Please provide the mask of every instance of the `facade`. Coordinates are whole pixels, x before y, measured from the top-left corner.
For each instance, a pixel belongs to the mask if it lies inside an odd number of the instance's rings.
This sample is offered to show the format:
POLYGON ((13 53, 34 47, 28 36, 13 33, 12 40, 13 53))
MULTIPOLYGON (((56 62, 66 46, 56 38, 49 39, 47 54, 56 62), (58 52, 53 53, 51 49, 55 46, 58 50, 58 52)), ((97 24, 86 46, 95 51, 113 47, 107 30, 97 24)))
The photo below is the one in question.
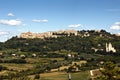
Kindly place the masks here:
POLYGON ((106 43, 106 52, 111 52, 111 51, 115 53, 116 51, 116 50, 112 45, 111 43, 106 43))

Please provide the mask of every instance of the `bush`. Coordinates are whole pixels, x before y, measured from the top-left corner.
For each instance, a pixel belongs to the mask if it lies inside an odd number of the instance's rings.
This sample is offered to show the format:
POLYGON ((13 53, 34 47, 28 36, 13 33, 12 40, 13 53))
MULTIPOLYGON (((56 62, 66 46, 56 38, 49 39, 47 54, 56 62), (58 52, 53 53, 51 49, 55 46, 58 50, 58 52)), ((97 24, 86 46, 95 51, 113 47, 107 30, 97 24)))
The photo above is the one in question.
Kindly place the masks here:
POLYGON ((0 71, 4 70, 8 69, 7 68, 1 65, 0 66, 0 71))
POLYGON ((12 59, 8 60, 5 60, 2 62, 7 63, 15 63, 19 64, 22 63, 26 63, 26 60, 22 59, 12 59))
POLYGON ((34 78, 35 79, 40 79, 40 75, 38 74, 36 74, 34 78))

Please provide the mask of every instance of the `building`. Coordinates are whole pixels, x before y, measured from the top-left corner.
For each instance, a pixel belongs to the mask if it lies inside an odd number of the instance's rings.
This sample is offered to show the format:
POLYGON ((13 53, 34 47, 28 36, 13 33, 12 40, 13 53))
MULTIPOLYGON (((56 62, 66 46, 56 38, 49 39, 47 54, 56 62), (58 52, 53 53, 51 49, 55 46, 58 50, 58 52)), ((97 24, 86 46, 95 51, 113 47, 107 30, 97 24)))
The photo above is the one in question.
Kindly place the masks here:
POLYGON ((52 31, 41 33, 33 33, 31 32, 21 33, 20 38, 38 38, 42 39, 46 38, 51 37, 55 38, 63 36, 70 36, 72 34, 76 36, 78 35, 77 31, 75 30, 60 30, 58 31, 53 31, 52 33, 52 31))
POLYGON ((99 77, 102 73, 101 74, 100 69, 93 69, 95 70, 90 70, 90 76, 91 80, 93 80, 97 77, 99 77))
POLYGON ((111 52, 111 51, 115 53, 116 51, 116 50, 112 45, 111 43, 106 43, 106 52, 111 52))
POLYGON ((114 35, 119 36, 120 36, 120 33, 114 35))

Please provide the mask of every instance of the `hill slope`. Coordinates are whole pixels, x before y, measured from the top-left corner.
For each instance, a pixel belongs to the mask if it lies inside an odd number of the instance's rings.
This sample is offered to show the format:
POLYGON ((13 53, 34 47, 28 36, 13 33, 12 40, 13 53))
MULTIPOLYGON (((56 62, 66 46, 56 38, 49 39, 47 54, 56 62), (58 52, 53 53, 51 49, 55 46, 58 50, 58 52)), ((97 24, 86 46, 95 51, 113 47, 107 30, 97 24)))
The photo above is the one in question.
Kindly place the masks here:
POLYGON ((59 37, 55 38, 56 37, 45 37, 44 39, 38 38, 22 38, 14 37, 10 39, 4 43, 0 43, 0 50, 9 49, 18 49, 24 52, 40 52, 42 53, 52 51, 57 51, 64 50, 76 52, 81 53, 105 53, 106 51, 105 46, 106 48, 106 43, 111 43, 114 48, 116 49, 116 53, 119 53, 120 55, 120 36, 117 36, 109 33, 104 30, 99 31, 91 30, 86 31, 82 30, 84 31, 77 31, 77 35, 72 34, 70 35, 61 33, 59 37))

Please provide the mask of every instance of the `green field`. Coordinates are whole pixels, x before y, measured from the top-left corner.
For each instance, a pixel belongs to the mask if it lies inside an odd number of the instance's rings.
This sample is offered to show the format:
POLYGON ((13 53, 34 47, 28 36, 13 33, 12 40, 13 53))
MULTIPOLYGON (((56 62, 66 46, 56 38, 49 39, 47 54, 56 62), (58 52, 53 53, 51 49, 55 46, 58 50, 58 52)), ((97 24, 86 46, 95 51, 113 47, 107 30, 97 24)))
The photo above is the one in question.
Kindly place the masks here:
MULTIPOLYGON (((68 80, 68 73, 62 72, 53 72, 51 73, 46 73, 40 74, 40 78, 41 76, 40 80, 68 80)), ((71 73, 71 77, 72 79, 70 80, 88 80, 89 76, 89 71, 87 71, 83 72, 71 73)), ((32 76, 31 76, 32 78, 34 77, 32 76)))

